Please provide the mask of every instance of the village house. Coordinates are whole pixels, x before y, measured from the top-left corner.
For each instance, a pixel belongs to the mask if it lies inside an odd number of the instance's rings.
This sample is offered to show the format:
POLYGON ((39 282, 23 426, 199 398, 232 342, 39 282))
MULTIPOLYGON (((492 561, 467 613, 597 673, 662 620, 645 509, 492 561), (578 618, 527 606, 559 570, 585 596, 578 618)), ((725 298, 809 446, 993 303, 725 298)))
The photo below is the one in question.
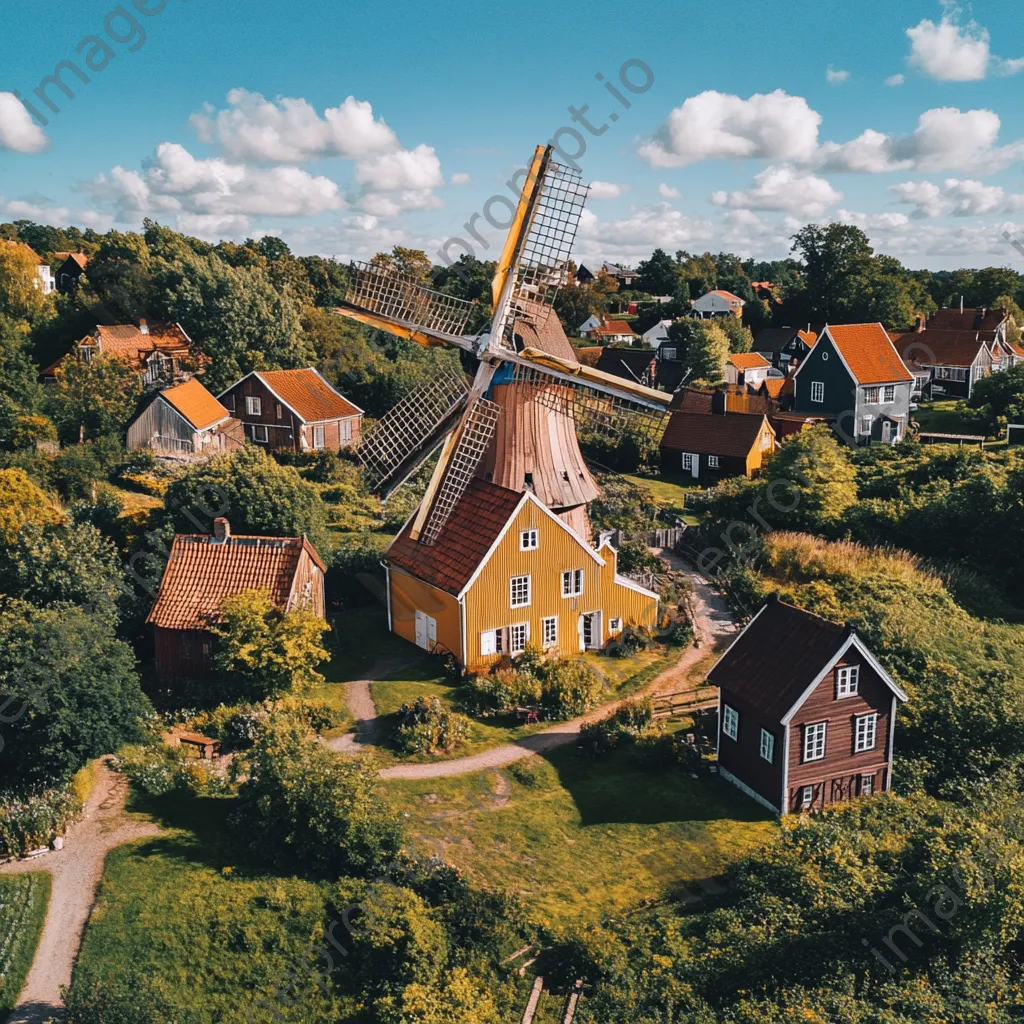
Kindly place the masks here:
POLYGON ((795 371, 792 411, 825 419, 841 438, 851 444, 894 443, 904 437, 915 379, 900 357, 884 327, 879 323, 848 325, 826 325, 812 350, 795 371))
POLYGON ((710 671, 707 680, 719 689, 718 773, 775 814, 809 811, 890 789, 894 728, 898 703, 908 698, 854 631, 772 597, 767 601, 710 671))
POLYGON ((51 267, 44 263, 43 259, 26 243, 5 239, 0 240, 0 244, 8 247, 12 250, 21 251, 29 256, 35 268, 35 279, 34 284, 37 290, 41 290, 44 295, 52 294, 55 286, 54 277, 51 267))
POLYGON ((244 434, 240 423, 196 378, 181 384, 155 392, 147 396, 141 409, 129 423, 127 431, 127 448, 131 450, 147 447, 157 454, 186 456, 210 454, 244 446, 244 434))
POLYGON ((638 275, 636 271, 630 269, 622 266, 605 262, 602 268, 606 273, 616 279, 619 291, 629 290, 633 288, 638 275))
POLYGON ((596 368, 614 375, 652 387, 656 386, 657 366, 654 351, 649 349, 607 347, 601 349, 596 368))
POLYGON ((486 671, 497 662, 520 655, 530 642, 552 655, 600 649, 627 624, 655 625, 659 596, 617 573, 617 551, 607 542, 595 549, 529 490, 518 492, 478 478, 471 483, 433 545, 425 545, 411 539, 411 519, 384 554, 390 629, 425 650, 453 655, 464 669, 471 672, 486 671))
POLYGON ((689 399, 684 396, 680 402, 681 407, 672 413, 660 444, 662 466, 667 472, 680 473, 711 483, 724 477, 739 476, 753 477, 761 471, 764 460, 775 451, 776 433, 765 414, 727 411, 728 396, 713 394, 703 400, 704 393, 694 391, 689 399))
POLYGON ((307 537, 289 538, 232 535, 228 519, 217 518, 212 535, 175 535, 155 604, 146 620, 154 629, 156 667, 158 675, 165 680, 206 678, 214 669, 216 636, 210 628, 221 623, 224 600, 248 590, 265 591, 276 609, 287 612, 306 607, 323 619, 325 613, 324 576, 326 566, 307 537))
POLYGON ((582 333, 586 337, 596 343, 607 345, 623 344, 631 346, 638 337, 627 322, 619 320, 610 320, 604 317, 599 324, 582 333))
POLYGON ((721 289, 717 289, 708 292, 691 303, 692 310, 702 318, 731 315, 740 318, 746 301, 732 293, 721 289))
POLYGON ((88 257, 81 253, 59 252, 54 254, 55 263, 54 270, 55 288, 65 294, 74 292, 78 287, 81 277, 88 265, 88 257))
POLYGON ((734 385, 745 385, 755 390, 760 386, 761 382, 768 377, 773 368, 770 362, 761 355, 755 352, 748 353, 730 353, 726 361, 725 369, 727 383, 734 385))
POLYGON ((657 348, 663 343, 669 340, 668 330, 674 321, 671 319, 662 319, 644 332, 641 336, 644 343, 652 347, 657 348))
POLYGON ((77 342, 74 349, 43 370, 41 375, 45 383, 52 383, 55 379, 56 369, 68 359, 74 359, 87 364, 100 357, 120 360, 137 369, 143 386, 181 381, 191 376, 201 359, 188 335, 178 323, 150 323, 141 318, 138 325, 98 325, 93 332, 77 342))
POLYGON ((905 361, 912 363, 915 370, 927 374, 927 389, 932 397, 946 397, 969 398, 977 381, 993 372, 993 355, 988 343, 982 340, 978 331, 933 330, 927 329, 903 335, 899 343, 905 361))
POLYGON ((286 370, 253 371, 224 391, 218 398, 231 414, 241 420, 247 439, 270 448, 297 451, 329 449, 333 451, 356 444, 361 436, 362 411, 328 383, 315 368, 286 370))
POLYGON ((816 343, 818 333, 809 326, 807 331, 789 327, 777 328, 763 328, 755 337, 752 350, 767 359, 775 369, 790 374, 816 343))
POLYGON ((589 332, 600 326, 603 322, 603 317, 593 314, 578 327, 577 332, 580 337, 587 337, 589 332))

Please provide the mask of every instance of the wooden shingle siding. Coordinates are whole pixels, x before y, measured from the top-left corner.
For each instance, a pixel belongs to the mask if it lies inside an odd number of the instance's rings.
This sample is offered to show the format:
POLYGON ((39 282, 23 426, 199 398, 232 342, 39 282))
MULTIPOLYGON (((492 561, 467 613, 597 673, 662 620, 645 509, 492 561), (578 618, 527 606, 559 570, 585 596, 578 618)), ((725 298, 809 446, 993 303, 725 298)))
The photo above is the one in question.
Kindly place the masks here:
POLYGON ((749 703, 733 691, 722 687, 719 705, 732 707, 740 715, 736 741, 722 734, 719 745, 718 760, 720 766, 742 781, 777 810, 781 811, 782 778, 785 759, 784 727, 766 718, 749 703), (762 727, 774 736, 773 759, 771 763, 760 756, 761 731, 762 727))
POLYGON ((127 446, 130 451, 149 445, 154 436, 173 438, 178 441, 191 444, 194 439, 194 429, 186 419, 161 398, 157 397, 130 425, 127 434, 127 446))

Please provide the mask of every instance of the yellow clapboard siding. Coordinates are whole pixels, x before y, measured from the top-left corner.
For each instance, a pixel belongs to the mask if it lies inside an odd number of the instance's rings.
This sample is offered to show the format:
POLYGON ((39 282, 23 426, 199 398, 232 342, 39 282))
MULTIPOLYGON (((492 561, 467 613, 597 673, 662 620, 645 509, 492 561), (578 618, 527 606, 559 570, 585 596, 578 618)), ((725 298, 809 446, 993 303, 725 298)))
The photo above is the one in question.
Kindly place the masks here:
POLYGON ((461 616, 459 602, 454 596, 446 593, 397 569, 391 569, 389 578, 392 631, 412 643, 416 643, 416 610, 421 611, 436 621, 437 645, 461 659, 461 616))

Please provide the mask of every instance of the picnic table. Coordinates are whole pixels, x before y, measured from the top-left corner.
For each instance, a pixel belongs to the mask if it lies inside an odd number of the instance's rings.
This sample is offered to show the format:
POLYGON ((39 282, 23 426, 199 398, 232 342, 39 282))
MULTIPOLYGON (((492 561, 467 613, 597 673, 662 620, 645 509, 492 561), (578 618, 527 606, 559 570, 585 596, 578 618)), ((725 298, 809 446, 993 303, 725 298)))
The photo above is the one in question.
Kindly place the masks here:
POLYGON ((515 714, 518 721, 528 724, 539 723, 539 714, 540 708, 537 706, 527 706, 525 707, 516 707, 515 714))
POLYGON ((184 732, 177 735, 179 745, 191 746, 197 748, 199 752, 200 759, 212 759, 220 755, 221 749, 221 741, 194 732, 184 732))

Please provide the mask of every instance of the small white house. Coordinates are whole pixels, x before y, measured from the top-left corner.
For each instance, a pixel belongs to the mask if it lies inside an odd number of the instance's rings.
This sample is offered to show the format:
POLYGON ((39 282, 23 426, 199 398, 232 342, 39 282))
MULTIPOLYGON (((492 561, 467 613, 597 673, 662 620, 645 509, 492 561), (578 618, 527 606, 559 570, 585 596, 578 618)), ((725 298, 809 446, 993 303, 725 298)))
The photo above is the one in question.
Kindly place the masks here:
POLYGON ((710 291, 692 302, 692 309, 703 318, 715 316, 721 316, 729 314, 740 317, 745 304, 745 300, 727 291, 718 289, 710 291))
POLYGON ((748 385, 756 389, 772 370, 771 363, 760 354, 752 353, 736 353, 730 354, 727 360, 725 369, 727 382, 731 384, 748 385))
POLYGON ((645 343, 653 347, 657 347, 663 342, 669 340, 668 334, 668 330, 673 322, 671 319, 662 319, 642 334, 645 343))
POLYGON ((576 332, 581 336, 586 336, 591 331, 600 326, 603 322, 602 318, 596 315, 591 315, 584 323, 580 325, 576 332))
POLYGON ((36 269, 37 276, 44 296, 51 294, 55 288, 55 280, 54 275, 50 266, 41 263, 36 269))

